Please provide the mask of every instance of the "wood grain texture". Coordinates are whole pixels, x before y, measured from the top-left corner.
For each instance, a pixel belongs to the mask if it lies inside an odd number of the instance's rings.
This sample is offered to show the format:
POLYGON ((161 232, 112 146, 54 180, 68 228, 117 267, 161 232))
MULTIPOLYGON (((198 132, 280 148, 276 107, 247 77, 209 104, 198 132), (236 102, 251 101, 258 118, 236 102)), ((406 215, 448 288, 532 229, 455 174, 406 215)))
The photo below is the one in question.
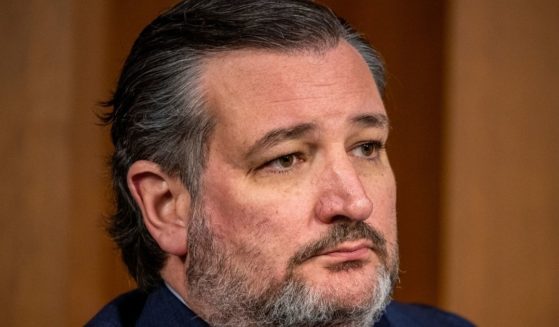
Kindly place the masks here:
POLYGON ((0 35, 3 46, 0 84, 2 116, 0 143, 2 162, 0 249, 4 263, 0 269, 1 297, 0 312, 3 326, 34 326, 38 325, 71 326, 80 325, 111 296, 121 290, 112 282, 122 269, 116 265, 115 254, 102 226, 102 216, 108 207, 108 181, 104 164, 107 148, 103 130, 96 125, 96 103, 108 94, 106 59, 107 1, 35 1, 3 1, 0 35))
POLYGON ((448 90, 447 98, 449 113, 446 129, 447 137, 445 223, 443 232, 445 248, 444 263, 444 304, 453 309, 464 313, 482 326, 555 326, 559 321, 559 281, 559 238, 555 235, 559 229, 559 128, 559 94, 556 89, 559 82, 559 6, 556 1, 472 1, 454 0, 450 16, 448 90))

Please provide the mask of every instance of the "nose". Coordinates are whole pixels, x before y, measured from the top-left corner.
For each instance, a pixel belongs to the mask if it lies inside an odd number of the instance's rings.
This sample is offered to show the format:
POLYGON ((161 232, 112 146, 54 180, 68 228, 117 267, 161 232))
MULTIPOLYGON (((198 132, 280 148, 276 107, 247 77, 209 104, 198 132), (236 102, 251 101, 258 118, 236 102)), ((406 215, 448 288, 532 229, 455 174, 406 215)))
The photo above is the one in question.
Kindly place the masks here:
POLYGON ((319 189, 318 200, 316 201, 315 212, 316 217, 324 223, 331 223, 339 219, 349 219, 355 221, 361 221, 367 219, 372 214, 373 208, 373 203, 367 194, 362 181, 358 173, 348 158, 346 157, 342 159, 334 160, 329 162, 318 177, 317 185, 319 189))

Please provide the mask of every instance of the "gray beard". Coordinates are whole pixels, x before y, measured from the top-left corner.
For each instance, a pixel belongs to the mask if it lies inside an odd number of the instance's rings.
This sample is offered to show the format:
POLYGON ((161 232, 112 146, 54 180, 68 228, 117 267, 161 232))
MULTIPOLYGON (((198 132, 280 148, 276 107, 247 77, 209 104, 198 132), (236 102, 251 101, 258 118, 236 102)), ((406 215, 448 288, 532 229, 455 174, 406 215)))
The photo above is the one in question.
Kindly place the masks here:
MULTIPOLYGON (((195 206, 189 230, 187 266, 186 277, 189 296, 202 305, 207 311, 202 313, 203 318, 212 326, 246 327, 251 326, 347 326, 359 327, 370 326, 379 319, 390 300, 393 287, 397 280, 398 263, 397 252, 391 253, 392 263, 390 269, 386 268, 388 258, 384 239, 380 234, 362 222, 343 222, 334 224, 328 236, 298 252, 292 259, 285 278, 281 281, 271 280, 262 288, 262 280, 255 280, 256 273, 262 274, 266 267, 255 261, 239 263, 235 262, 230 250, 216 239, 207 225, 207 220, 199 206, 195 206), (349 306, 335 301, 308 286, 304 281, 294 276, 293 269, 299 264, 329 246, 348 240, 362 238, 370 239, 381 262, 376 268, 376 272, 373 276, 375 288, 370 292, 371 296, 358 305, 349 306)), ((331 268, 334 270, 346 270, 355 268, 360 264, 351 263, 331 268)), ((256 259, 260 253, 242 249, 237 251, 256 259)), ((334 290, 337 285, 330 285, 334 290)))

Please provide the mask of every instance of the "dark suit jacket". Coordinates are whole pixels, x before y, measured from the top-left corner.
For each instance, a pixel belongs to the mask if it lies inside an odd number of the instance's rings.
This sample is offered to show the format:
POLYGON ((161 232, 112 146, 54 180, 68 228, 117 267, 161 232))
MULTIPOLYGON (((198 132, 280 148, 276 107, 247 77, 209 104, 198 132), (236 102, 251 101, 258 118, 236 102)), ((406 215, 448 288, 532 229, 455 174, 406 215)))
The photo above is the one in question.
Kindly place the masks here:
MULTIPOLYGON (((208 327, 208 325, 174 296, 164 284, 149 294, 137 290, 121 295, 103 308, 86 326, 106 326, 110 327, 141 326, 175 326, 208 327)), ((404 304, 393 302, 387 307, 385 314, 373 327, 423 327, 434 326, 469 327, 474 325, 455 315, 427 306, 404 304)))

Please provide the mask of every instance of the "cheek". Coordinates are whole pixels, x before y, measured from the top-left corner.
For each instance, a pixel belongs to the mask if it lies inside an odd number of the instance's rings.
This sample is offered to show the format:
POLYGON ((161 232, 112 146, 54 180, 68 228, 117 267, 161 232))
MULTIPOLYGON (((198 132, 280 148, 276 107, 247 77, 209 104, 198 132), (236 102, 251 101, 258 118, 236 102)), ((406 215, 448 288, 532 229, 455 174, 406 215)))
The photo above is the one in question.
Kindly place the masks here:
POLYGON ((216 236, 228 244, 236 248, 253 249, 249 252, 261 254, 269 261, 275 261, 274 266, 278 267, 286 263, 296 250, 298 245, 303 243, 300 231, 304 230, 305 217, 310 209, 302 206, 306 203, 310 203, 308 199, 303 199, 300 194, 287 194, 279 190, 271 191, 254 190, 240 187, 241 183, 227 185, 207 185, 204 191, 204 205, 212 230, 216 236))
POLYGON ((386 239, 390 243, 396 243, 397 239, 396 199, 396 185, 392 174, 388 174, 377 184, 372 184, 372 186, 368 193, 373 202, 373 212, 370 218, 368 219, 368 223, 382 232, 386 239))

